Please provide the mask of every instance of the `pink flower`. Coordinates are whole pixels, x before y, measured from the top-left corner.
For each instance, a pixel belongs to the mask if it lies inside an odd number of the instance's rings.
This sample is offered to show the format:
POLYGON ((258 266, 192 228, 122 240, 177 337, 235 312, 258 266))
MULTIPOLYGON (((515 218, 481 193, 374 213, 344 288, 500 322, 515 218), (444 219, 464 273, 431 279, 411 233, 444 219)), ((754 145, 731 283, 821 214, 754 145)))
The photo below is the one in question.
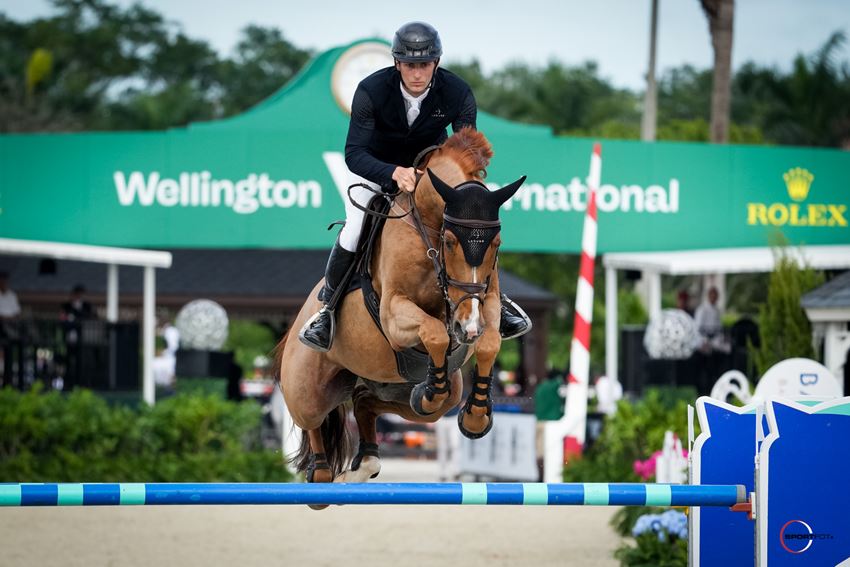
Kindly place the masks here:
MULTIPOLYGON (((633 462, 633 470, 642 480, 649 480, 656 475, 657 459, 663 454, 660 450, 653 453, 651 457, 643 461, 637 460, 633 462)), ((683 449, 682 452, 684 457, 687 457, 687 450, 683 449)))
POLYGON ((651 457, 643 461, 637 459, 633 464, 633 469, 636 474, 644 480, 648 480, 655 475, 657 458, 661 455, 661 451, 656 451, 651 457))

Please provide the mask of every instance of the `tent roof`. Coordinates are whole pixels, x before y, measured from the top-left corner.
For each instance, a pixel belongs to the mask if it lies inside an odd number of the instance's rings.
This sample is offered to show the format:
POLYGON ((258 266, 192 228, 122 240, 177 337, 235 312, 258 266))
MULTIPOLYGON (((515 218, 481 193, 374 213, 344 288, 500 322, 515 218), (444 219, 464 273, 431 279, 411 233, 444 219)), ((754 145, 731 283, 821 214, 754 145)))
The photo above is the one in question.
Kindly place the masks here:
MULTIPOLYGON (((309 250, 293 251, 271 250, 176 249, 165 252, 155 252, 174 259, 170 269, 157 275, 157 292, 162 296, 277 298, 288 296, 303 300, 323 275, 327 258, 327 250, 309 250)), ((78 260, 83 258, 58 257, 56 273, 51 275, 39 275, 39 255, 27 258, 6 258, 0 251, 0 268, 10 272, 10 287, 19 293, 42 294, 65 294, 76 284, 82 284, 91 293, 104 293, 106 282, 102 269, 93 264, 66 260, 78 260)), ((552 293, 504 270, 500 270, 500 287, 503 292, 523 304, 529 303, 549 307, 558 300, 552 293)), ((133 268, 121 268, 119 275, 119 287, 124 293, 135 294, 141 293, 141 271, 133 268)))
POLYGON ((847 271, 815 289, 805 294, 801 300, 801 304, 804 308, 809 309, 828 308, 826 309, 845 308, 850 308, 850 271, 847 271))
MULTIPOLYGON (((604 266, 621 270, 646 270, 668 275, 689 275, 709 273, 730 273, 769 272, 773 270, 776 258, 776 250, 767 246, 756 248, 737 248, 658 252, 614 253, 605 254, 603 261, 604 266)), ((813 269, 850 269, 850 245, 823 245, 814 246, 788 247, 787 253, 813 269)))
MULTIPOLYGON (((349 124, 349 115, 338 107, 331 92, 330 83, 334 68, 341 55, 355 46, 366 43, 378 43, 386 46, 389 55, 390 42, 379 38, 366 38, 327 50, 314 57, 289 81, 268 97, 249 109, 228 118, 190 123, 186 130, 202 132, 218 131, 237 132, 255 131, 290 132, 306 132, 329 131, 335 140, 342 140, 339 134, 346 132, 349 124)), ((547 140, 553 139, 552 129, 547 126, 513 122, 490 114, 478 109, 478 127, 490 135, 498 134, 536 138, 547 140)))
POLYGON ((170 268, 172 261, 170 252, 162 251, 76 244, 27 240, 0 238, 0 255, 31 256, 64 260, 75 260, 87 262, 137 266, 149 266, 157 268, 170 268))

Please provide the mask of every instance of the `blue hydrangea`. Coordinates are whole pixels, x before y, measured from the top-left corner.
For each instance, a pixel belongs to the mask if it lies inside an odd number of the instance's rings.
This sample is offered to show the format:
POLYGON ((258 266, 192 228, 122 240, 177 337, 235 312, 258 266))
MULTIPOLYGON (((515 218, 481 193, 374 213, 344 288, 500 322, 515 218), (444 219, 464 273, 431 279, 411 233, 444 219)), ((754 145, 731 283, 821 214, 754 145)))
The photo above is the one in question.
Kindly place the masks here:
POLYGON ((632 531, 632 535, 636 537, 644 533, 655 533, 659 541, 666 542, 668 534, 684 540, 688 537, 688 529, 687 516, 683 513, 676 510, 669 510, 661 514, 647 514, 643 515, 638 518, 632 531))
POLYGON ((686 539, 688 534, 688 523, 687 516, 683 513, 677 510, 669 510, 660 515, 660 523, 667 533, 674 535, 682 539, 686 539))
POLYGON ((649 531, 657 531, 660 526, 660 516, 656 514, 645 514, 638 518, 631 534, 636 537, 649 531))

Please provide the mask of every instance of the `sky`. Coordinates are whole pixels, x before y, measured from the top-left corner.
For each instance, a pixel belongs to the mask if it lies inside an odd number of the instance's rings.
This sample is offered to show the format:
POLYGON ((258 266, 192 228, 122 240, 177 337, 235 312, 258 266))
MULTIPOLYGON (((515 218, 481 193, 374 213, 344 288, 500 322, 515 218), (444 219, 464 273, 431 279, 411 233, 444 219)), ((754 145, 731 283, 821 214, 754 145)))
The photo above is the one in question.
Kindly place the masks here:
MULTIPOLYGON (((297 0, 141 0, 143 4, 158 11, 193 38, 206 40, 223 55, 228 55, 238 41, 240 30, 250 23, 281 28, 285 38, 299 48, 319 51, 368 37, 391 39, 393 32, 406 21, 423 20, 438 28, 443 41, 445 62, 468 62, 475 57, 487 74, 515 61, 541 67, 554 59, 570 66, 592 60, 598 63, 600 75, 617 86, 638 90, 644 88, 647 65, 651 0, 491 0, 487 1, 437 0, 402 2, 395 0, 297 0)), ((787 71, 797 53, 811 54, 824 44, 832 32, 842 30, 849 38, 839 53, 842 60, 850 62, 850 0, 736 0, 733 58, 734 69, 749 61, 787 71)), ((707 22, 698 0, 659 0, 658 71, 688 63, 700 69, 712 67, 713 56, 707 22)), ((51 14, 52 8, 49 0, 0 0, 0 12, 19 22, 51 14)), ((130 6, 134 0, 113 0, 114 5, 130 6)))

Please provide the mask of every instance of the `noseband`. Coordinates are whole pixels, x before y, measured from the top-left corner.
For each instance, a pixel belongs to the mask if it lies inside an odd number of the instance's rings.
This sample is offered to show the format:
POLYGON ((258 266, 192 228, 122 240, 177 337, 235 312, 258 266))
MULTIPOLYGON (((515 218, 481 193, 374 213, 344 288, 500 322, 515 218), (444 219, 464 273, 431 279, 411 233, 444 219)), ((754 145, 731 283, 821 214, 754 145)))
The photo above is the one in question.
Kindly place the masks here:
MULTIPOLYGON (((492 271, 485 282, 465 282, 451 278, 447 272, 445 251, 446 243, 445 232, 447 224, 470 230, 485 230, 500 229, 501 225, 499 220, 464 219, 451 216, 444 211, 437 249, 433 244, 415 202, 414 192, 410 194, 410 209, 399 215, 380 214, 360 205, 351 196, 352 185, 349 189, 349 198, 352 203, 367 214, 387 219, 402 219, 410 214, 412 222, 425 246, 427 257, 432 261, 438 285, 442 293, 445 305, 445 324, 448 335, 453 337, 452 322, 457 309, 464 301, 475 300, 484 303, 481 295, 488 292, 492 275, 492 271), (456 303, 449 296, 450 286, 459 289, 465 293, 456 303)), ((358 184, 379 196, 392 201, 400 194, 400 190, 389 193, 384 193, 364 184, 358 184)), ((417 167, 422 158, 439 146, 433 146, 422 151, 413 167, 417 167)), ((422 176, 417 170, 415 185, 417 188, 422 176)), ((455 349, 455 345, 450 341, 447 356, 455 349)), ((496 268, 498 257, 498 250, 493 261, 492 269, 496 268)), ((459 244, 465 245, 458 236, 459 244)), ((466 183, 481 183, 477 181, 469 181, 466 183)), ((486 246, 492 241, 491 237, 486 246)))
MULTIPOLYGON (((440 233, 440 269, 438 273, 438 278, 441 278, 444 283, 441 287, 447 288, 450 286, 466 291, 467 295, 457 302, 459 304, 470 296, 480 300, 477 294, 484 293, 488 291, 492 274, 488 276, 486 282, 463 282, 449 277, 446 266, 445 259, 445 246, 446 240, 445 235, 446 225, 449 224, 469 229, 500 229, 500 221, 492 221, 460 219, 443 214, 443 224, 440 233)), ((497 257, 494 258, 493 269, 496 265, 497 257)))

